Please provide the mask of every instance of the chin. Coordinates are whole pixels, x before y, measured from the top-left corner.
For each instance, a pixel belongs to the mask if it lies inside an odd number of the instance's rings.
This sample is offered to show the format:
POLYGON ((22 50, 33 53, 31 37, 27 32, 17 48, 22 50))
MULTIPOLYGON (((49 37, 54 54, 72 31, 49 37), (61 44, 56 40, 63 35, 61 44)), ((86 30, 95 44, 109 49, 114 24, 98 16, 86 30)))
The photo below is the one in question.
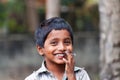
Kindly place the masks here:
POLYGON ((65 64, 65 62, 63 61, 58 61, 55 63, 60 64, 65 64))

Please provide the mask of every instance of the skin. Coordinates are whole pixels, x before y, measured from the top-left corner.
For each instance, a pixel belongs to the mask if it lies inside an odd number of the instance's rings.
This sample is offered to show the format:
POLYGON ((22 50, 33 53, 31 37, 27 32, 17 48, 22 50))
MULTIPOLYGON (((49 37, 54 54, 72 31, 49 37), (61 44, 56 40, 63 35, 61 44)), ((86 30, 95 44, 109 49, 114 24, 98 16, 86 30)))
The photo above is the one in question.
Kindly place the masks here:
POLYGON ((70 35, 68 31, 64 29, 60 30, 52 30, 48 35, 45 41, 44 46, 42 49, 40 46, 37 46, 37 49, 40 55, 43 55, 46 62, 46 66, 48 70, 52 72, 58 80, 62 80, 64 72, 66 72, 66 74, 68 78, 68 80, 77 80, 75 79, 74 68, 74 57, 72 56, 73 46, 70 35), (65 54, 65 51, 69 51, 69 53, 65 54))

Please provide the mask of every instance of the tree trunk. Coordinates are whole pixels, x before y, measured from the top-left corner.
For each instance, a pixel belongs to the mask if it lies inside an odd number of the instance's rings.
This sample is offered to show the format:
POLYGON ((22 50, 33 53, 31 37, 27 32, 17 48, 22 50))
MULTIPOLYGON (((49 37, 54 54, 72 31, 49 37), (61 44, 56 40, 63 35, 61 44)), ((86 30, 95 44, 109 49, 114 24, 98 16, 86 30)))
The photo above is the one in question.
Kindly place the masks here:
POLYGON ((35 4, 36 0, 25 0, 26 4, 26 7, 27 11, 26 9, 27 13, 26 11, 27 16, 26 14, 27 18, 27 22, 29 30, 31 33, 34 33, 35 30, 38 25, 38 18, 36 9, 36 5, 35 4))
POLYGON ((46 0, 46 17, 47 19, 52 17, 56 17, 60 16, 60 0, 46 0))
POLYGON ((100 67, 101 67, 100 78, 102 80, 120 80, 120 0, 99 0, 99 4, 100 20, 100 47, 101 51, 100 58, 100 64, 101 62, 100 67))

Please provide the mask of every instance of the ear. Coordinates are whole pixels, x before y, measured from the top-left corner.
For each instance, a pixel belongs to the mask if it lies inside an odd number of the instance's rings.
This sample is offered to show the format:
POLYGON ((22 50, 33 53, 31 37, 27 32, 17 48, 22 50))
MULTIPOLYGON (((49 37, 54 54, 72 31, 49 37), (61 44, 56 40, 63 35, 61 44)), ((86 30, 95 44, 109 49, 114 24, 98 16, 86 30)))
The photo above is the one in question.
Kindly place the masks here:
POLYGON ((37 50, 40 55, 43 56, 44 54, 43 48, 38 45, 36 46, 37 48, 37 50))

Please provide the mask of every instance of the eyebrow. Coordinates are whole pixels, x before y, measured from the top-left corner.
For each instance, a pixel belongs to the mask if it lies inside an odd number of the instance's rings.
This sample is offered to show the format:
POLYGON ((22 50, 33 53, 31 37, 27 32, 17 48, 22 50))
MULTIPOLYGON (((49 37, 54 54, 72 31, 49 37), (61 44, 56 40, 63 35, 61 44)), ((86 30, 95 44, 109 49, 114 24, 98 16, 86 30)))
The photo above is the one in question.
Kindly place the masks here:
MULTIPOLYGON (((68 38, 64 38, 64 40, 71 40, 72 41, 71 37, 66 37, 68 38)), ((55 40, 60 40, 57 38, 54 38, 50 39, 50 41, 55 40)))

